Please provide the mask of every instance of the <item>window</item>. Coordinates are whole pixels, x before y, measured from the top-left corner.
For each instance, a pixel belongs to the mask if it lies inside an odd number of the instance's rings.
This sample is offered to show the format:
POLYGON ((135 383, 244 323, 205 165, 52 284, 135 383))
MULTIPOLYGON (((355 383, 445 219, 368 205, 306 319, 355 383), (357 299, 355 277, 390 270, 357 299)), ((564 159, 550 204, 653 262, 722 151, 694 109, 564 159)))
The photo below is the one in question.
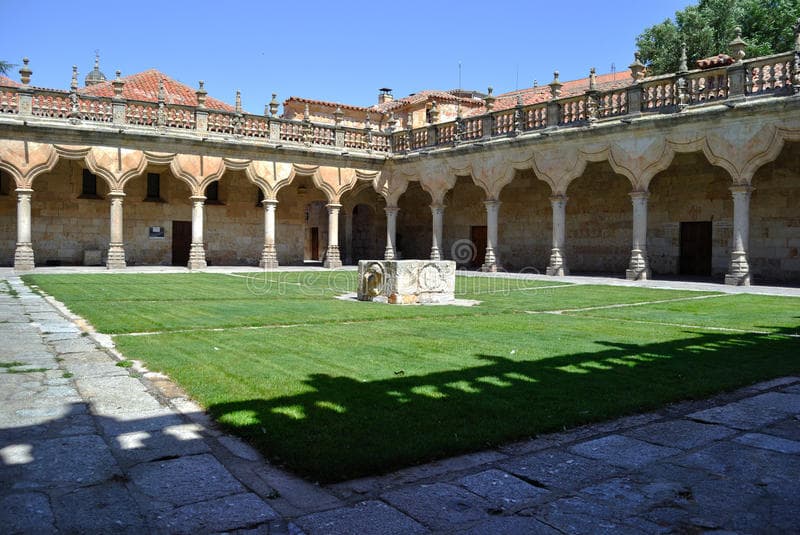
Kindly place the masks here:
POLYGON ((83 169, 82 176, 82 187, 80 197, 85 198, 95 199, 99 198, 97 191, 97 176, 87 169, 83 169))
POLYGON ((263 207, 262 202, 264 199, 264 195, 262 190, 260 187, 256 187, 257 193, 257 197, 256 206, 259 207, 263 207))
POLYGON ((147 192, 145 200, 148 201, 162 201, 160 194, 160 175, 156 173, 147 173, 147 192))
POLYGON ((222 204, 219 198, 219 183, 220 182, 216 181, 209 184, 206 188, 205 192, 206 200, 206 204, 222 204))

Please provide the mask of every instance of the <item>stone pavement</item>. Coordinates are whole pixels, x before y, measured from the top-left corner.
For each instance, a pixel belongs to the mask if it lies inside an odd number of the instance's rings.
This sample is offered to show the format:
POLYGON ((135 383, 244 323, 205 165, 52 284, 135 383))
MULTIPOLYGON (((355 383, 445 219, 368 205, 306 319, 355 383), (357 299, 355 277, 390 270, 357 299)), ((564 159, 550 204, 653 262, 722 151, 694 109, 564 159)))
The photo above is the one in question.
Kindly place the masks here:
POLYGON ((220 432, 184 394, 164 377, 143 370, 118 367, 115 353, 84 333, 64 311, 25 287, 14 275, 0 280, 0 531, 4 533, 96 532, 151 533, 482 533, 634 533, 705 532, 782 533, 800 531, 800 377, 781 378, 707 400, 670 405, 658 411, 553 434, 491 450, 402 470, 392 474, 321 487, 302 481, 271 466, 245 444, 220 432))

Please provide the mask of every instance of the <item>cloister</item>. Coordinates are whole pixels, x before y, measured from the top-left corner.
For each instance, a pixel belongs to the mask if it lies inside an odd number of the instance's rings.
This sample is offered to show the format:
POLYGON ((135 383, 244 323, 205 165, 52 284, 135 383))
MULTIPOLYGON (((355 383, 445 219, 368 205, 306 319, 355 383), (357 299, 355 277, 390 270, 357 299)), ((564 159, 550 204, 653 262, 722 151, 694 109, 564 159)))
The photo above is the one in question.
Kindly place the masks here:
POLYGON ((659 76, 648 76, 637 58, 625 75, 611 80, 591 73, 585 80, 562 84, 556 74, 551 85, 500 95, 427 97, 404 117, 369 109, 320 102, 313 117, 306 102, 303 117, 278 116, 275 96, 263 115, 245 114, 240 104, 211 106, 202 83, 186 103, 175 100, 175 82, 156 72, 158 90, 151 100, 127 97, 125 77, 79 90, 75 73, 70 91, 34 88, 27 59, 20 71, 21 83, 0 77, 0 263, 24 272, 38 265, 102 263, 115 270, 130 264, 173 264, 201 270, 209 264, 277 266, 319 261, 331 269, 365 258, 452 258, 463 266, 487 270, 537 270, 555 276, 573 273, 624 273, 629 279, 648 279, 652 274, 715 277, 740 286, 754 280, 800 283, 800 35, 793 52, 746 60, 741 46, 732 42, 730 62, 659 76))

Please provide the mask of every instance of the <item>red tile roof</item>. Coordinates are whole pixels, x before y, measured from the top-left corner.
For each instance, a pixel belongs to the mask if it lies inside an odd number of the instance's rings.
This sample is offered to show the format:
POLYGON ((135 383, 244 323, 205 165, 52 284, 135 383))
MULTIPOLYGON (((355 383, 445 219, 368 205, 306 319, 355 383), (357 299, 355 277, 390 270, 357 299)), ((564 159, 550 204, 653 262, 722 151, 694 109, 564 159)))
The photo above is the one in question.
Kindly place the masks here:
POLYGON ((467 98, 459 97, 447 91, 435 90, 423 90, 411 95, 388 102, 381 103, 373 106, 373 109, 382 113, 386 113, 405 106, 415 104, 429 100, 434 100, 438 102, 460 102, 469 107, 479 107, 483 105, 483 101, 480 99, 467 98))
POLYGON ((301 97, 292 96, 284 101, 284 107, 287 103, 296 102, 318 105, 334 109, 339 106, 343 109, 348 109, 366 112, 374 110, 373 108, 327 101, 318 100, 301 97))
POLYGON ((726 66, 732 64, 734 61, 732 57, 726 54, 720 54, 698 60, 697 60, 696 64, 699 69, 704 69, 716 67, 721 66, 726 66))
MULTIPOLYGON (((493 110, 502 110, 512 108, 517 105, 517 97, 521 94, 524 106, 547 101, 551 99, 551 91, 548 84, 535 87, 527 88, 497 95, 493 110)), ((633 80, 629 69, 621 72, 605 74, 596 76, 596 86, 598 91, 604 91, 623 88, 632 84, 633 80)), ((583 94, 589 88, 589 77, 581 79, 563 82, 561 90, 561 98, 583 94)))
MULTIPOLYGON (((191 106, 197 106, 196 89, 187 86, 154 69, 121 78, 125 83, 122 96, 127 99, 152 102, 158 102, 159 81, 163 79, 167 104, 173 104, 191 106)), ((79 94, 106 97, 114 97, 112 79, 105 82, 78 89, 79 94)), ((206 107, 213 110, 234 112, 235 108, 219 100, 209 96, 205 102, 206 107)))
POLYGON ((3 75, 0 75, 0 86, 9 87, 21 87, 22 84, 19 83, 3 75))

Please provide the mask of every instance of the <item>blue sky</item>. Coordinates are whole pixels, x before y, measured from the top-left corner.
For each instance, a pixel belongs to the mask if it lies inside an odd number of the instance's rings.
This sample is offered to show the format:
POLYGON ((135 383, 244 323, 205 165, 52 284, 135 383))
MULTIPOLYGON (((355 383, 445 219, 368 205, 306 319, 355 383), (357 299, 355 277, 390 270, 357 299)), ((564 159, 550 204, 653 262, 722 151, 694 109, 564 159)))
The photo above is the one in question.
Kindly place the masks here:
MULTIPOLYGON (((636 37, 645 27, 659 22, 694 2, 686 0, 617 0, 610 2, 559 1, 488 1, 472 2, 402 1, 252 2, 154 1, 88 2, 41 1, 31 4, 19 1, 0 0, 0 59, 20 64, 23 56, 31 57, 32 85, 67 89, 73 64, 78 65, 81 80, 92 69, 95 49, 100 51, 101 69, 110 79, 118 68, 125 76, 153 67, 194 88, 202 78, 210 95, 233 104, 235 91, 240 88, 245 110, 260 114, 274 91, 280 101, 293 95, 365 106, 375 103, 379 87, 391 87, 398 98, 423 89, 450 89, 458 87, 461 61, 461 87, 485 91, 489 84, 499 93, 551 81, 553 70, 558 69, 563 80, 585 77, 593 65, 601 73, 610 72, 612 63, 621 71, 632 61, 636 37)), ((11 77, 19 80, 15 67, 11 77)))

